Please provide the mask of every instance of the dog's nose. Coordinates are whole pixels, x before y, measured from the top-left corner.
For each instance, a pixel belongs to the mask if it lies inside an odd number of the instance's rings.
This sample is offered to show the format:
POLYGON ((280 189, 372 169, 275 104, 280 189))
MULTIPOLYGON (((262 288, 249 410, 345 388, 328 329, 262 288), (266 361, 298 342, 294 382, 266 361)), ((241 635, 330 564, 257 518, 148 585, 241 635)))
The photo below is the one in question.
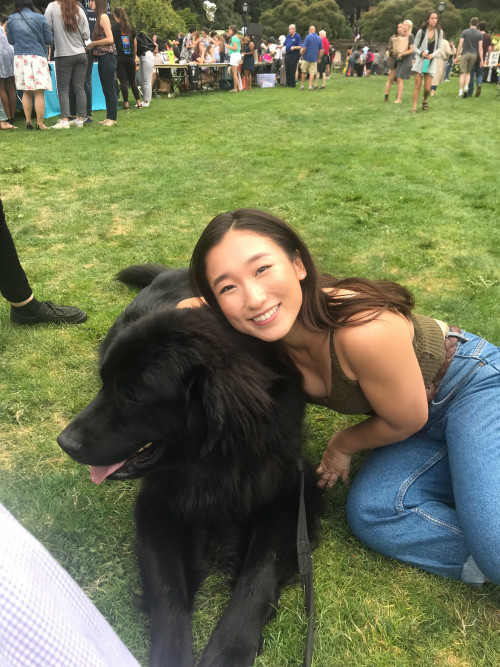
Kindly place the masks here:
POLYGON ((57 441, 59 445, 69 456, 74 457, 78 453, 81 448, 81 443, 71 435, 67 426, 59 435, 57 438, 57 441))

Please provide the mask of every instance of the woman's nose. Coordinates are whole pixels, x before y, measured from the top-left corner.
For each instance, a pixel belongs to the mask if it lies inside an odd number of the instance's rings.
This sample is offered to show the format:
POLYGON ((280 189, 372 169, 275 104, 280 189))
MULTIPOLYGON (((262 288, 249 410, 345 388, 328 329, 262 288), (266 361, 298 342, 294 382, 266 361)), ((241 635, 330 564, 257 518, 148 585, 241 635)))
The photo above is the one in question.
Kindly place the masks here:
POLYGON ((246 293, 246 298, 248 306, 252 308, 257 308, 261 306, 265 301, 265 293, 261 286, 257 284, 253 283, 247 286, 246 293))

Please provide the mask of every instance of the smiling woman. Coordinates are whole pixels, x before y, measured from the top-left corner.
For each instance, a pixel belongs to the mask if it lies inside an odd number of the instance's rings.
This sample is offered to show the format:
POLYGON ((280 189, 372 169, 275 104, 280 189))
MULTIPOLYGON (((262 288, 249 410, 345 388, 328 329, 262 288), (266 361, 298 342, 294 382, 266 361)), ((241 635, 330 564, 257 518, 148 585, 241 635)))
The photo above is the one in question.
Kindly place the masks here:
POLYGON ((202 233, 191 258, 191 288, 237 330, 269 343, 280 341, 302 375, 309 401, 344 414, 367 414, 369 418, 332 436, 319 467, 322 486, 331 486, 339 479, 347 482, 353 453, 368 449, 373 450, 355 480, 349 495, 347 510, 351 529, 361 540, 378 552, 435 573, 478 585, 487 579, 500 584, 500 495, 498 442, 500 418, 491 408, 498 403, 500 392, 500 351, 492 344, 443 321, 412 313, 413 297, 405 288, 394 283, 359 279, 337 280, 331 276, 319 276, 306 245, 286 223, 263 211, 241 209, 216 216, 202 233), (490 502, 486 513, 482 499, 487 496, 490 502), (481 430, 473 427, 481 414, 481 430))

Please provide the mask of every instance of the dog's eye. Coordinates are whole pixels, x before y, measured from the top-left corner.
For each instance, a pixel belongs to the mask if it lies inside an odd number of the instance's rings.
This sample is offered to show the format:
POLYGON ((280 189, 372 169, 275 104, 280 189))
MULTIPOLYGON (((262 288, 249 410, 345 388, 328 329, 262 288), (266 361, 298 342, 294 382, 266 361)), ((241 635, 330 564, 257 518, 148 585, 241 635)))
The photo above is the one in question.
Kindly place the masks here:
POLYGON ((128 391, 125 395, 126 400, 130 402, 139 403, 140 403, 140 399, 133 393, 129 392, 128 391))

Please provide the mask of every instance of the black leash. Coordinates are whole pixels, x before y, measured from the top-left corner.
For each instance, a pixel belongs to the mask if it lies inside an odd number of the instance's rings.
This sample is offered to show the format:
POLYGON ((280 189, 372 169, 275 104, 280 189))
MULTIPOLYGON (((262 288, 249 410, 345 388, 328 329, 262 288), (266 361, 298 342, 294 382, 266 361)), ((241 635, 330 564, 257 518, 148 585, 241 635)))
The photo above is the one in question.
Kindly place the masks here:
POLYGON ((298 468, 300 479, 300 495, 297 528, 297 550, 299 570, 304 591, 305 603, 306 611, 308 619, 308 627, 306 645, 303 662, 303 667, 310 667, 312 659, 314 644, 314 623, 315 609, 313 579, 313 566, 310 545, 308 537, 304 495, 304 472, 302 459, 298 463, 298 468))

